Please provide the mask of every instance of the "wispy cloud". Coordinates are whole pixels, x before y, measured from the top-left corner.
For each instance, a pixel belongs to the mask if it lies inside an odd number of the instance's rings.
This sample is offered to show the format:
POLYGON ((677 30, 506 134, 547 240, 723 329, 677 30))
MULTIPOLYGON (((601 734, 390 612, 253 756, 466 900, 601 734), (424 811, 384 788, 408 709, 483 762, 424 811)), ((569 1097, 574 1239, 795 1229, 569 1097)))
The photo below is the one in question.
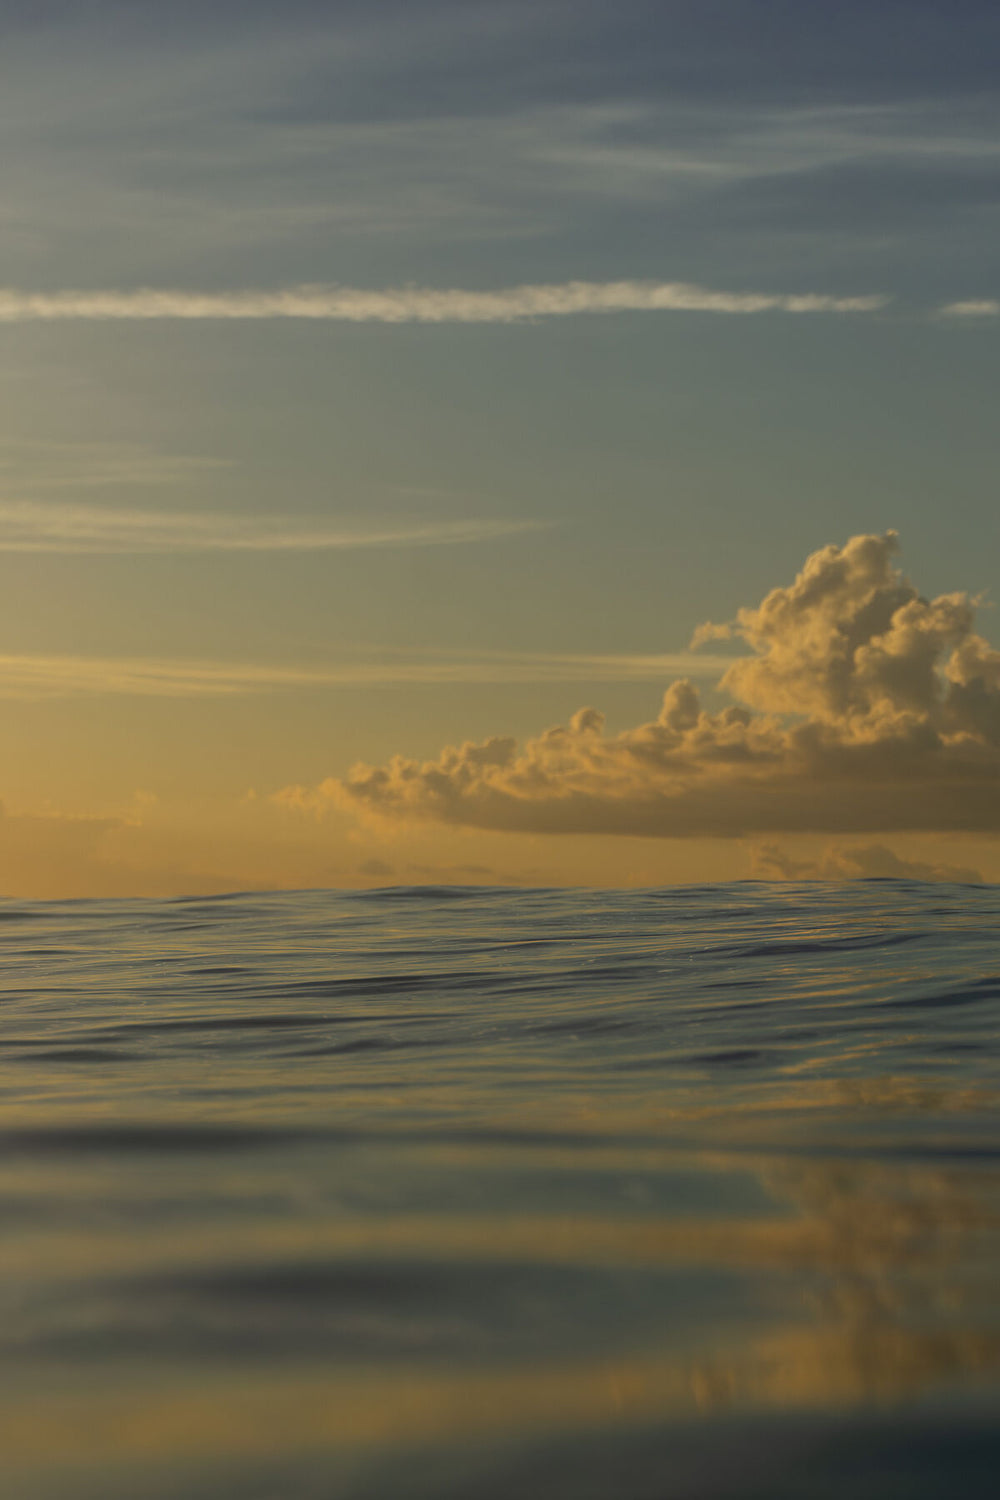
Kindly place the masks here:
POLYGON ((524 653, 427 652, 402 650, 310 667, 145 658, 111 658, 40 654, 0 655, 0 698, 37 698, 104 694, 170 697, 200 697, 328 687, 638 681, 663 681, 679 671, 712 679, 733 663, 729 658, 694 657, 684 653, 661 655, 607 655, 524 653))
POLYGON ((240 320, 291 319, 391 323, 508 323, 536 318, 633 311, 678 311, 744 315, 775 311, 787 313, 861 313, 879 310, 889 299, 879 295, 844 297, 813 293, 734 292, 714 290, 691 283, 626 280, 522 285, 490 291, 405 287, 376 290, 331 286, 305 286, 266 291, 231 291, 204 293, 159 289, 124 291, 60 291, 40 293, 0 288, 0 322, 69 321, 240 320))
POLYGON ((475 518, 443 521, 385 521, 381 523, 352 523, 315 516, 285 516, 143 510, 27 501, 0 501, 0 552, 91 553, 163 553, 168 552, 335 550, 400 546, 433 546, 480 542, 545 528, 549 523, 536 520, 475 518))
POLYGON ((980 299, 952 302, 941 307, 940 312, 946 316, 964 318, 991 317, 1000 315, 1000 301, 993 299, 980 299))
POLYGON ((173 486, 232 468, 231 460, 213 457, 164 454, 137 444, 109 442, 40 442, 0 440, 0 482, 10 489, 36 491, 94 489, 121 487, 173 486))

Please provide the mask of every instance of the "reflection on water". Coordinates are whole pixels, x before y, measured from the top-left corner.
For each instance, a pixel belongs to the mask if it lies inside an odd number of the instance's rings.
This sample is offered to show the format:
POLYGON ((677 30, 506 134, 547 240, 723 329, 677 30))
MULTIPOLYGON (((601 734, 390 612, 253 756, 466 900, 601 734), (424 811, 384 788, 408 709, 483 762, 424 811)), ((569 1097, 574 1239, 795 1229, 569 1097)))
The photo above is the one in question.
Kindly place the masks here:
POLYGON ((0 1174, 0 1448, 18 1500, 443 1497, 766 1497, 984 1494, 1000 1453, 995 1424, 1000 1348, 997 1284, 1000 1167, 995 1086, 997 980, 990 976, 997 893, 879 883, 863 891, 741 886, 669 895, 499 894, 427 902, 404 920, 405 903, 329 895, 201 903, 126 903, 41 907, 2 926, 14 996, 2 1014, 4 1159, 0 1174))

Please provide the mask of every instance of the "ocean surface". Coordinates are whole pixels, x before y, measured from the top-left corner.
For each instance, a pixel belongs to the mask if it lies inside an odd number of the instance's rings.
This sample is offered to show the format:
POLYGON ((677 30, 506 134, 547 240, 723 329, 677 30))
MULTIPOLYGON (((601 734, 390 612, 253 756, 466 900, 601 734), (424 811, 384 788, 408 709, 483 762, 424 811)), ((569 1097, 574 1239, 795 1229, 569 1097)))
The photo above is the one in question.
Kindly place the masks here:
POLYGON ((209 899, 0 903, 0 1457, 4 1500, 711 1500, 893 1500, 994 1495, 1000 1460, 1000 888, 884 881, 831 884, 744 883, 631 892, 431 888, 237 895, 209 899))

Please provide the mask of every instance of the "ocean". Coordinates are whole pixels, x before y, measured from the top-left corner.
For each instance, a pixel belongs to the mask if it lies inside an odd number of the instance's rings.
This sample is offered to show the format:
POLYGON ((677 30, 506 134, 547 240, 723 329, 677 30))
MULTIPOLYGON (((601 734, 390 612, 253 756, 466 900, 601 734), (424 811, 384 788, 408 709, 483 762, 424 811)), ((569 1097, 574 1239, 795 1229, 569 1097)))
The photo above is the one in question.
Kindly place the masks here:
POLYGON ((5 1500, 716 1500, 894 1500, 993 1494, 1000 1460, 1000 1114, 998 1110, 1000 888, 883 880, 836 884, 749 883, 634 891, 414 887, 144 901, 0 902, 0 1265, 0 1449, 5 1500))

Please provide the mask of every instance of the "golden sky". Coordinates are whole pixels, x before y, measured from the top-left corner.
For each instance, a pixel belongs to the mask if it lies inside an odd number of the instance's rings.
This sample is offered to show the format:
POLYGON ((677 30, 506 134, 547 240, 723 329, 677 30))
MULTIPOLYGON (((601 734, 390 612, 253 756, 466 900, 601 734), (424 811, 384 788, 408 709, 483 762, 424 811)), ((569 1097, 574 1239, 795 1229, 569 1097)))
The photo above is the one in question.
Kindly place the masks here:
POLYGON ((688 5, 520 5, 257 3, 17 6, 0 24, 0 75, 10 142, 0 165, 0 803, 0 894, 57 897, 416 881, 597 884, 868 875, 997 879, 998 656, 988 644, 1000 515, 996 500, 995 100, 987 87, 996 16, 972 6, 961 29, 931 6, 919 32, 850 0, 820 29, 786 13, 781 48, 737 5, 723 27, 688 5))

